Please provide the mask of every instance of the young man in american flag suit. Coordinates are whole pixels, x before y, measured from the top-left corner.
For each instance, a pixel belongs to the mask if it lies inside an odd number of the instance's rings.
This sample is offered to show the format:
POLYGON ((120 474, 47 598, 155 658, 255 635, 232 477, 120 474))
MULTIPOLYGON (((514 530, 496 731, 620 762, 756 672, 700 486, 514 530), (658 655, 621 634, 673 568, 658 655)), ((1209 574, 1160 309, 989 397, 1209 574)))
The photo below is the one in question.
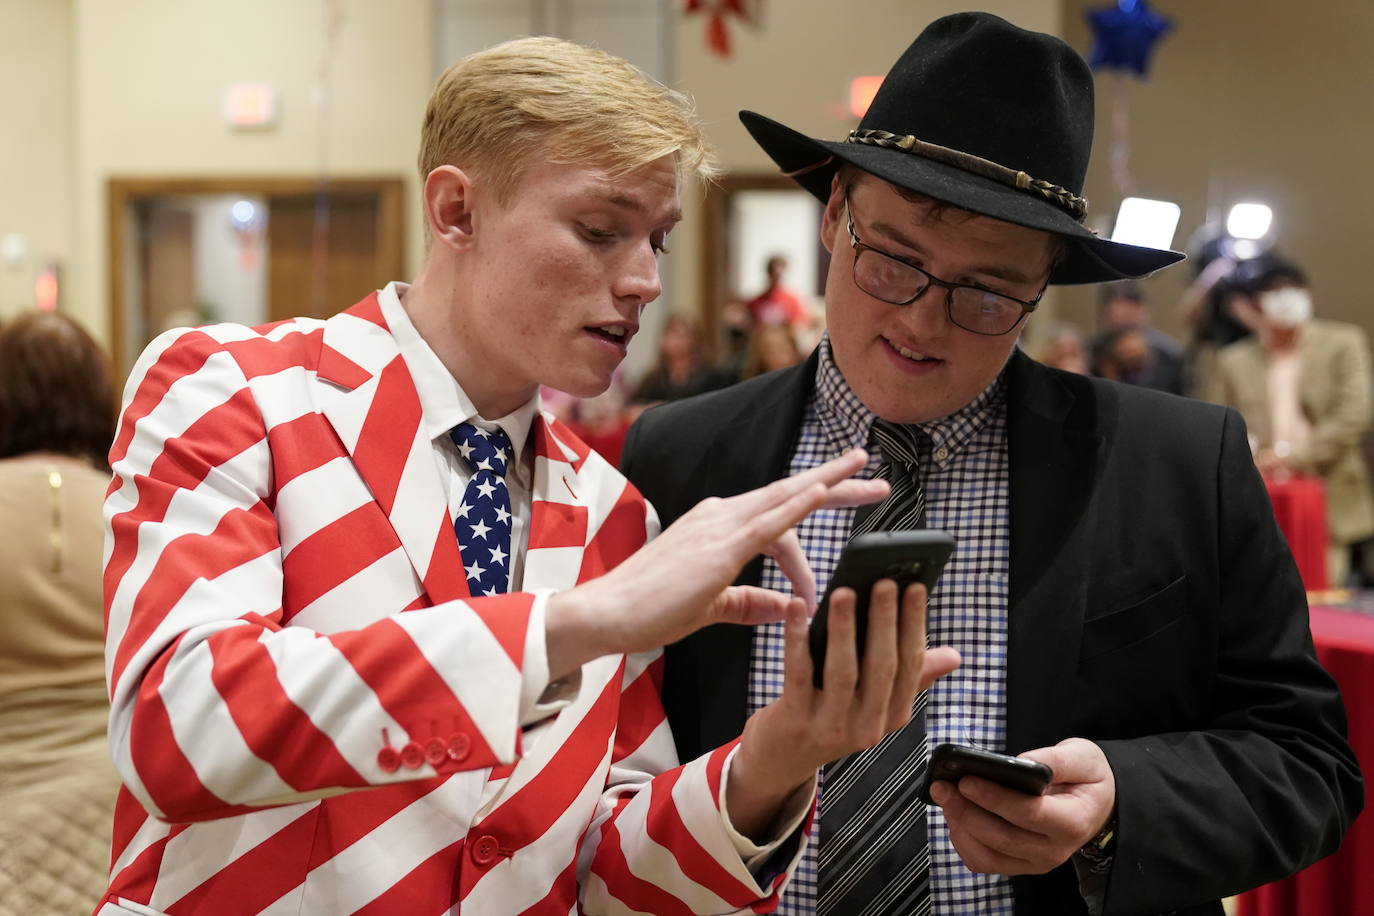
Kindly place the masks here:
POLYGON ((688 102, 612 56, 553 39, 521 39, 462 60, 441 77, 425 113, 420 160, 430 251, 414 285, 394 283, 331 319, 171 331, 152 343, 132 371, 112 460, 105 576, 112 748, 125 784, 115 819, 110 886, 98 914, 736 913, 771 910, 803 847, 818 765, 876 742, 906 722, 917 690, 958 664, 952 650, 924 651, 923 602, 880 589, 862 664, 852 645, 852 602, 836 602, 825 692, 812 689, 804 620, 816 588, 791 527, 815 508, 881 500, 887 485, 848 479, 867 459, 859 450, 814 471, 729 500, 711 500, 659 536, 655 513, 613 468, 537 407, 541 382, 584 397, 605 390, 645 307, 660 291, 656 258, 677 219, 680 174, 709 174, 707 150, 688 102), (659 647, 709 623, 787 619, 790 689, 749 723, 743 736, 680 767, 658 697, 659 647), (798 598, 728 584, 761 550, 789 572, 798 598))

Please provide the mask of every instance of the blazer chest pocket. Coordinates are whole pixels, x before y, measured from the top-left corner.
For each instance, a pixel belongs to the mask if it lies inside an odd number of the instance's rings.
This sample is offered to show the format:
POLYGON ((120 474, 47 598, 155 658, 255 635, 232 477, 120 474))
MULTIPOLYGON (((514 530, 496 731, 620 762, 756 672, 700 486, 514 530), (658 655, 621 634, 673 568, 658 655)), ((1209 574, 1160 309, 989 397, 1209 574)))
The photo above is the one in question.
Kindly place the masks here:
POLYGON ((1084 625, 1079 659, 1080 667, 1101 657, 1149 639, 1177 622, 1186 608, 1187 578, 1180 577, 1152 595, 1127 607, 1087 621, 1084 625))

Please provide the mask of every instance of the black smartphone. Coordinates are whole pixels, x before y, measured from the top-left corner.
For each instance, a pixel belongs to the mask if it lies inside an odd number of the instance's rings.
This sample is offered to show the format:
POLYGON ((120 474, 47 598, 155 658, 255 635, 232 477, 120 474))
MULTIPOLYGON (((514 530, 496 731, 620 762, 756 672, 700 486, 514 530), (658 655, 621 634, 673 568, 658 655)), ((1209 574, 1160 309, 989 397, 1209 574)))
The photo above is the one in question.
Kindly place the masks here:
POLYGON ((923 583, 929 592, 934 586, 955 546, 952 536, 943 531, 928 529, 917 530, 872 532, 854 537, 844 547, 826 592, 810 624, 809 640, 815 686, 821 688, 828 638, 828 603, 834 590, 844 586, 853 589, 856 595, 856 647, 860 658, 866 644, 868 609, 872 586, 881 579, 889 578, 897 582, 899 599, 908 585, 923 583))
POLYGON ((941 743, 931 751, 925 777, 920 790, 920 797, 928 804, 932 804, 930 789, 933 782, 937 780, 956 782, 963 776, 977 776, 1031 795, 1042 795, 1054 777, 1050 766, 1029 760, 967 746, 941 743))

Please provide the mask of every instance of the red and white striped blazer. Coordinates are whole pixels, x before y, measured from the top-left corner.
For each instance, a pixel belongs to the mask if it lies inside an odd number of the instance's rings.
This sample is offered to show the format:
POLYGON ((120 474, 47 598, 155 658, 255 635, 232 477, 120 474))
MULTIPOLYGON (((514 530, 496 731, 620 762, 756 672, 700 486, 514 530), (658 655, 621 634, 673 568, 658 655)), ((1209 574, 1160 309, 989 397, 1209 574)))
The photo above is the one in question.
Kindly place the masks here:
POLYGON ((524 593, 471 599, 414 386, 374 295, 329 321, 300 319, 256 329, 228 325, 167 333, 149 346, 132 372, 111 460, 114 475, 106 505, 107 672, 112 697, 111 746, 124 781, 114 826, 111 883, 97 913, 408 914, 730 913, 769 911, 792 867, 761 888, 744 865, 721 814, 721 784, 729 746, 679 768, 658 695, 659 655, 603 658, 584 666, 575 700, 556 714, 522 730, 520 700, 524 678, 547 679, 547 671, 525 670, 526 640, 550 592, 605 573, 656 533, 657 518, 632 486, 558 422, 538 417, 532 435, 536 457, 524 593))

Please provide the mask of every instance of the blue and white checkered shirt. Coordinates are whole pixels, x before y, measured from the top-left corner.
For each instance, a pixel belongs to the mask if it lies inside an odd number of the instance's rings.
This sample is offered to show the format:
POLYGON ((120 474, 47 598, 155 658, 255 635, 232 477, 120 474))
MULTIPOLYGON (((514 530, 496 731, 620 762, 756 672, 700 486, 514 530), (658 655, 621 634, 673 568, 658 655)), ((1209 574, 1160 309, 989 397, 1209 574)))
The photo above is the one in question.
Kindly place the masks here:
MULTIPOLYGON (((931 644, 954 646, 964 658, 960 668, 934 685, 928 697, 927 724, 930 746, 947 741, 1001 751, 1005 744, 1006 617, 1009 575, 1009 468, 1006 435, 1006 385, 1001 376, 973 402, 946 418, 918 426, 932 441, 920 464, 928 527, 952 533, 958 545, 928 603, 928 630, 931 644)), ((822 341, 814 395, 807 404, 789 472, 794 474, 831 460, 851 447, 867 446, 874 414, 865 407, 833 362, 827 336, 822 341)), ((939 807, 932 807, 928 818, 934 915, 1013 916, 1011 882, 1003 876, 975 874, 965 867, 949 841, 947 827, 939 807)), ((822 593, 847 539, 854 512, 853 508, 819 510, 797 526, 801 543, 822 593)), ((750 714, 777 698, 782 691, 784 646, 782 624, 757 627, 753 641, 748 701, 750 714)), ((777 913, 808 916, 816 910, 816 818, 810 843, 777 913)), ((791 588, 773 560, 766 559, 761 584, 782 592, 791 588)), ((872 453, 863 477, 875 474, 882 456, 872 453)))

